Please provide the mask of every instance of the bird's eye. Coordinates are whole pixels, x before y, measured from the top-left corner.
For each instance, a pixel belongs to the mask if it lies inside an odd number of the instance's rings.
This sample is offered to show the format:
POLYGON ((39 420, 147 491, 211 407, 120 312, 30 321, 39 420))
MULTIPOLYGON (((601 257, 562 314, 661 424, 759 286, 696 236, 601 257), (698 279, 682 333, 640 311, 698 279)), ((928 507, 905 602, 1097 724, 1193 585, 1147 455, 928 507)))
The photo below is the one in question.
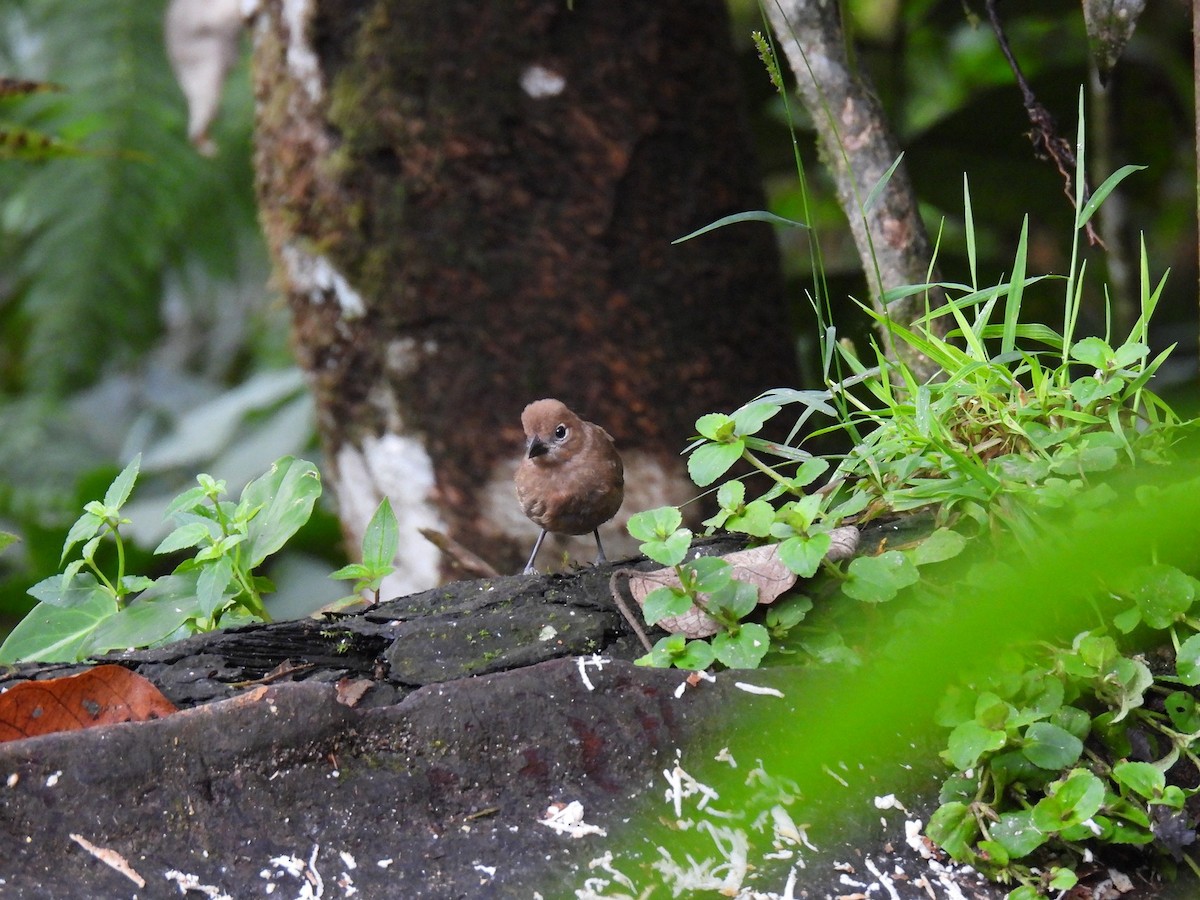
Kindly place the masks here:
POLYGON ((568 430, 567 426, 563 424, 559 424, 554 431, 554 436, 556 440, 562 440, 567 436, 568 430))

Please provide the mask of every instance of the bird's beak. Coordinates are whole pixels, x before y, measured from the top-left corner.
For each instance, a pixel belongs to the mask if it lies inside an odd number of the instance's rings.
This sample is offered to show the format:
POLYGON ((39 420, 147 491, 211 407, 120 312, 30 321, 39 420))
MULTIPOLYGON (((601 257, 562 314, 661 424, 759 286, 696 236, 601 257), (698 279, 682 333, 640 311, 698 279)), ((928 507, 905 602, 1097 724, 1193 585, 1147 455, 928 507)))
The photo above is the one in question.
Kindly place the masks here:
POLYGON ((527 452, 527 458, 531 459, 546 454, 549 448, 540 438, 535 435, 528 438, 526 446, 527 452))

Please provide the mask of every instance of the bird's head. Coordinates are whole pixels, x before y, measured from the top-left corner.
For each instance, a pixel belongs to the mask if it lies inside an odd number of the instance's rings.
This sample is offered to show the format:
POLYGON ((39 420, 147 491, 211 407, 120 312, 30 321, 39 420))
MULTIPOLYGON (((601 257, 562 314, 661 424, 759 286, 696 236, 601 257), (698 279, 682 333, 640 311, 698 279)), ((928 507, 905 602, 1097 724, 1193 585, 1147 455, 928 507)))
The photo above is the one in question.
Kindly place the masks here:
POLYGON ((570 458, 584 442, 584 423, 560 401, 552 399, 543 399, 528 405, 522 413, 522 423, 526 437, 526 458, 552 463, 562 462, 570 458))

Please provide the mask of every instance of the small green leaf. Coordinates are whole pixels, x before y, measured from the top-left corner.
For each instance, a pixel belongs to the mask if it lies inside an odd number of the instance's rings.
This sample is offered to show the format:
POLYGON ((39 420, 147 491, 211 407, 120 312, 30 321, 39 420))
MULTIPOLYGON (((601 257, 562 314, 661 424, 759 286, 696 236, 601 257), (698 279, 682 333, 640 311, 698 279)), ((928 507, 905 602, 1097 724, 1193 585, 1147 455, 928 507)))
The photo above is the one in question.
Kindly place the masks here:
POLYGON ((1132 586, 1129 593, 1137 604, 1146 623, 1154 628, 1163 629, 1168 627, 1187 613, 1195 599, 1195 582, 1175 566, 1163 565, 1141 566, 1129 574, 1127 580, 1132 586))
POLYGON ((669 506, 652 509, 637 513, 630 517, 627 528, 631 536, 641 541, 664 540, 675 532, 680 526, 682 522, 682 516, 678 508, 669 506))
POLYGON ((811 536, 796 536, 788 538, 778 545, 779 558, 789 570, 804 578, 808 578, 813 576, 828 553, 832 540, 828 533, 819 533, 811 536))
POLYGON ((813 482, 828 470, 830 463, 825 458, 814 457, 801 464, 796 473, 789 481, 790 487, 797 491, 813 482))
POLYGON ((1077 884, 1078 880, 1075 872, 1069 868, 1059 867, 1052 867, 1050 871, 1051 878, 1048 885, 1052 890, 1063 891, 1069 890, 1077 884))
POLYGON ((20 541, 20 537, 17 535, 10 532, 0 530, 0 552, 16 542, 20 541))
POLYGON ((723 483, 719 488, 717 494, 717 502, 720 507, 733 513, 739 512, 744 502, 745 492, 745 485, 740 481, 733 480, 723 483))
POLYGON ((113 481, 106 492, 102 503, 106 508, 114 513, 124 505, 130 495, 139 473, 141 457, 139 452, 113 481))
POLYGON ((1105 370, 1113 354, 1112 350, 1105 341, 1097 337, 1087 337, 1073 344, 1070 351, 1070 357, 1099 370, 1105 370))
POLYGON ((919 577, 917 569, 905 554, 892 550, 873 557, 858 557, 851 562, 847 570, 848 578, 841 588, 847 595, 864 602, 878 603, 892 599, 903 588, 916 582, 919 577))
POLYGON ((1200 731, 1200 714, 1194 697, 1189 692, 1177 691, 1169 695, 1164 702, 1165 707, 1173 726, 1176 730, 1186 734, 1190 734, 1200 731))
POLYGON ((709 593, 709 612, 715 618, 726 617, 734 621, 740 620, 755 610, 758 605, 758 588, 754 585, 741 581, 731 580, 721 587, 709 593))
POLYGON ((1112 767, 1112 776, 1115 781, 1146 800, 1160 799, 1166 786, 1164 774, 1151 764, 1144 762, 1121 762, 1112 767))
POLYGON ((712 413, 701 417, 695 422, 697 433, 701 436, 715 442, 723 442, 734 434, 735 422, 730 416, 719 413, 712 413))
POLYGON ((911 553, 914 564, 920 566, 943 561, 959 555, 966 546, 966 539, 962 534, 947 528, 939 528, 913 549, 911 553))
POLYGON ((1045 722, 1038 722, 1029 726, 1025 734, 1025 742, 1022 751, 1029 760, 1041 768, 1055 770, 1063 769, 1073 764, 1078 760, 1083 748, 1082 742, 1072 734, 1061 727, 1045 722))
POLYGON ((104 519, 94 512, 86 511, 72 525, 65 540, 60 559, 60 564, 65 561, 72 548, 79 543, 93 538, 104 524, 104 519))
POLYGON ((1047 841, 1048 837, 1034 825, 1032 810, 1002 813, 999 820, 988 829, 991 839, 1001 844, 1012 859, 1018 859, 1031 853, 1047 841))
POLYGON ((775 636, 780 636, 775 632, 786 632, 798 625, 813 608, 813 601, 808 596, 799 594, 792 594, 777 602, 769 607, 766 616, 766 624, 775 636))
POLYGON ((717 659, 731 669, 756 669, 770 647, 769 635, 765 627, 756 623, 744 623, 738 628, 737 633, 723 632, 713 638, 712 647, 717 659))
MULTIPOLYGON (((744 510, 739 514, 729 516, 725 523, 725 527, 728 531, 742 533, 757 537, 765 537, 770 534, 771 527, 775 520, 775 509, 765 500, 758 499, 746 504, 744 510)), ((726 484, 736 484, 740 486, 740 482, 726 482, 726 484)))
POLYGON ((389 500, 386 496, 381 502, 367 526, 362 543, 362 562, 376 572, 390 569, 399 547, 399 531, 396 517, 389 500))
POLYGON ((956 770, 963 771, 973 768, 985 754, 996 751, 1005 745, 1007 738, 1005 731, 985 728, 973 720, 962 723, 955 727, 948 738, 948 749, 942 753, 956 770))
POLYGON ((209 540, 212 535, 209 525, 203 522, 193 522, 180 526, 167 535, 154 550, 154 554, 163 554, 196 547, 209 540))
POLYGON ((328 577, 334 580, 349 580, 368 579, 372 577, 373 573, 371 569, 361 563, 351 563, 337 570, 328 577))
POLYGON ((663 618, 682 615, 693 607, 692 599, 680 589, 671 587, 662 587, 654 590, 647 595, 643 604, 643 616, 648 625, 653 625, 663 618))
POLYGON ((1090 820, 1099 811, 1105 796, 1104 784, 1098 777, 1085 769, 1074 769, 1066 780, 1057 783, 1056 789, 1037 803, 1033 811, 1033 822, 1038 829, 1047 833, 1058 832, 1090 820))
POLYGON ((698 486, 705 487, 727 472, 742 456, 744 449, 744 442, 740 438, 730 443, 713 443, 700 445, 689 457, 687 464, 689 475, 698 486))
POLYGON ((782 407, 773 403, 758 403, 745 406, 736 411, 731 415, 734 422, 734 434, 739 437, 743 437, 757 433, 767 421, 778 413, 782 407))
POLYGON ((94 575, 90 573, 82 573, 69 578, 65 575, 54 575, 42 580, 28 589, 28 593, 43 603, 63 608, 79 605, 87 601, 97 589, 102 589, 94 575))
POLYGON ((205 489, 201 486, 196 486, 179 494, 169 503, 163 514, 163 518, 167 519, 181 512, 192 512, 199 506, 203 504, 207 496, 205 489))
POLYGON ((715 657, 713 648, 708 642, 701 640, 692 640, 687 642, 682 653, 675 655, 672 660, 673 664, 678 668, 699 671, 705 670, 711 666, 715 657))
POLYGON ((691 544, 692 534, 688 529, 680 528, 663 540, 651 540, 643 542, 640 546, 641 552, 651 559, 664 566, 672 567, 681 563, 687 554, 691 544))
POLYGON ((729 584, 732 577, 732 569, 728 562, 719 556, 702 556, 681 566, 682 582, 692 590, 701 593, 709 593, 720 589, 729 584))
POLYGON ((978 825, 968 805, 964 803, 956 801, 944 804, 937 809, 930 818, 926 831, 927 836, 958 861, 965 862, 970 860, 971 856, 970 846, 978 834, 978 825))

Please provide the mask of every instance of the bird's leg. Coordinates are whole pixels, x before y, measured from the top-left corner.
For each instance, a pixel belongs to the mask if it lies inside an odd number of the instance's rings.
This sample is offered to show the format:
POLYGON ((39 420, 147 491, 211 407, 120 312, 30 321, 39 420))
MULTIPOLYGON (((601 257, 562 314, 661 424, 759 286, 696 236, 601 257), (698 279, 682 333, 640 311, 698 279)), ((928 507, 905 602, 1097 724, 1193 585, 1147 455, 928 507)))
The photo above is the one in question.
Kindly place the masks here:
POLYGON ((523 571, 523 574, 529 574, 535 571, 534 566, 534 562, 547 532, 543 527, 536 541, 528 561, 523 571))
POLYGON ((598 529, 595 529, 593 533, 597 544, 598 554, 594 565, 602 565, 608 562, 603 549, 598 529))

